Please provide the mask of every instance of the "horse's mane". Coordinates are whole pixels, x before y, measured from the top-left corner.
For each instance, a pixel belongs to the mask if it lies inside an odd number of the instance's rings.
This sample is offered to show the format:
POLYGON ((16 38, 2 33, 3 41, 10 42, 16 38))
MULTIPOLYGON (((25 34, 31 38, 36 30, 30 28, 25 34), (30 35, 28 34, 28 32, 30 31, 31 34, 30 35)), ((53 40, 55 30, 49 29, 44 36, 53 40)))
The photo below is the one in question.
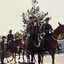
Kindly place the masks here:
POLYGON ((57 31, 58 30, 60 26, 59 26, 53 30, 53 33, 57 31))

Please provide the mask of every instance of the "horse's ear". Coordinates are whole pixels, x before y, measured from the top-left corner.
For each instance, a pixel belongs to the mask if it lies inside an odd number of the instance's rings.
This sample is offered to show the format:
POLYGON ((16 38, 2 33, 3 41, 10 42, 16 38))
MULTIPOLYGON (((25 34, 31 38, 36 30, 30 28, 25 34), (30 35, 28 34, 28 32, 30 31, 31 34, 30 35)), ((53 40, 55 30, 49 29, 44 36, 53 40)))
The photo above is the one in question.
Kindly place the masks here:
POLYGON ((61 25, 59 22, 57 23, 60 25, 61 25))

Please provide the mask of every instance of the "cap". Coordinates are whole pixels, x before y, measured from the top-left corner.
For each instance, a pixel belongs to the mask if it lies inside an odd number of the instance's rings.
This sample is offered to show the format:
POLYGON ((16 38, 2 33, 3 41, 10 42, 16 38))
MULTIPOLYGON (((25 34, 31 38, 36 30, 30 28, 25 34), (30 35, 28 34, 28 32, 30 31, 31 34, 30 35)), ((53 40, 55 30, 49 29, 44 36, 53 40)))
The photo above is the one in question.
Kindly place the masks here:
POLYGON ((50 20, 51 18, 52 17, 47 17, 44 21, 50 20))
POLYGON ((12 30, 8 31, 11 32, 12 32, 12 30))

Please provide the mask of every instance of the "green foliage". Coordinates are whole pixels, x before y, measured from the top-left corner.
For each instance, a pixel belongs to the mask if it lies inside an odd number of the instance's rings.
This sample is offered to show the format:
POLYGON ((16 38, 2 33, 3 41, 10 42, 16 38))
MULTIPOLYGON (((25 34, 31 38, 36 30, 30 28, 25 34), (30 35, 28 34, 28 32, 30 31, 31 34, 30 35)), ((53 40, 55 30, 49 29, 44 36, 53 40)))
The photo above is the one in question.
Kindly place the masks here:
POLYGON ((38 5, 37 6, 38 2, 37 0, 32 0, 32 8, 29 10, 28 8, 27 13, 22 13, 23 22, 25 25, 29 23, 30 21, 29 22, 29 18, 31 15, 35 15, 37 17, 37 21, 40 22, 44 19, 44 17, 48 15, 48 12, 45 13, 40 11, 40 9, 38 5))
POLYGON ((19 39, 22 38, 22 34, 18 32, 17 32, 15 34, 14 33, 15 39, 19 39))

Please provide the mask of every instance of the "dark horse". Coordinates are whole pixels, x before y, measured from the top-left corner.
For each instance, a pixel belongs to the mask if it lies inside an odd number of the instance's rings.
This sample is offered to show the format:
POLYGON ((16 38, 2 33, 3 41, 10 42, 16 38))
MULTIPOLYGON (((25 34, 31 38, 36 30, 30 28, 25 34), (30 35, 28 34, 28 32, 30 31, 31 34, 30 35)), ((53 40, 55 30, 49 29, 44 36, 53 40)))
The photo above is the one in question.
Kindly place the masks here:
MULTIPOLYGON (((54 62, 55 57, 55 53, 58 47, 58 43, 57 40, 60 33, 64 33, 64 25, 63 25, 59 23, 58 22, 59 25, 54 31, 50 39, 49 40, 49 36, 47 42, 46 41, 45 51, 48 51, 50 54, 52 58, 52 64, 56 64, 54 62)), ((44 53, 42 56, 42 63, 43 61, 44 53)))
POLYGON ((31 55, 31 62, 33 62, 34 58, 34 56, 37 52, 38 56, 38 64, 40 64, 40 59, 41 61, 40 56, 42 54, 43 48, 42 49, 43 45, 42 42, 40 40, 39 35, 40 37, 39 33, 37 33, 36 29, 32 32, 34 33, 30 35, 32 36, 28 37, 28 50, 31 55))
MULTIPOLYGON (((22 40, 21 39, 17 39, 13 41, 12 40, 11 44, 8 44, 6 52, 8 55, 7 51, 10 51, 12 55, 12 59, 9 61, 12 61, 14 59, 15 64, 16 62, 16 54, 18 51, 18 48, 21 48, 19 50, 22 49, 22 40)), ((20 57, 20 53, 19 51, 19 55, 20 57)), ((8 59, 7 60, 9 63, 8 59)))
POLYGON ((22 39, 16 39, 15 41, 17 49, 17 50, 19 57, 18 59, 20 59, 20 53, 22 52, 23 46, 22 39))
MULTIPOLYGON (((9 50, 12 55, 12 59, 10 60, 11 62, 14 58, 14 62, 16 63, 16 57, 17 47, 15 41, 11 41, 9 45, 7 42, 6 51, 7 56, 8 54, 8 52, 9 50)), ((10 62, 8 60, 7 58, 7 62, 10 62)))

